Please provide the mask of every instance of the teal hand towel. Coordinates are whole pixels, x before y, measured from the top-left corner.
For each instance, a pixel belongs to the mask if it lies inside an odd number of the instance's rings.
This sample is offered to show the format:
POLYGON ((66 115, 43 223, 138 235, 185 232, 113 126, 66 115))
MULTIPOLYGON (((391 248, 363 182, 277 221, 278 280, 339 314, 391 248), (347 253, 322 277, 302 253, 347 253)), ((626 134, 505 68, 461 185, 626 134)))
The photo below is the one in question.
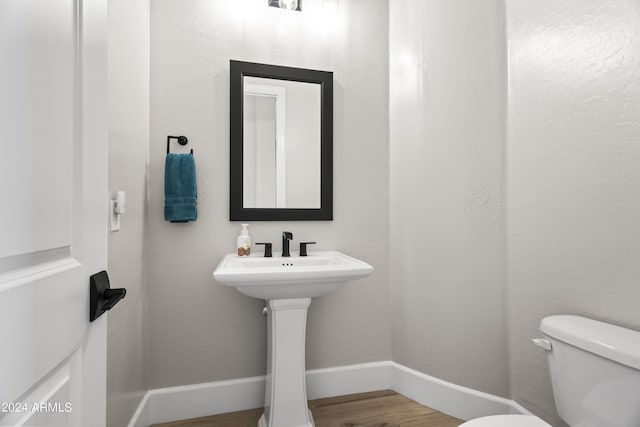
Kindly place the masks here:
POLYGON ((165 199, 164 214, 165 220, 172 222, 184 222, 197 220, 197 202, 195 162, 192 154, 178 154, 170 153, 166 155, 164 183, 165 191, 165 199))

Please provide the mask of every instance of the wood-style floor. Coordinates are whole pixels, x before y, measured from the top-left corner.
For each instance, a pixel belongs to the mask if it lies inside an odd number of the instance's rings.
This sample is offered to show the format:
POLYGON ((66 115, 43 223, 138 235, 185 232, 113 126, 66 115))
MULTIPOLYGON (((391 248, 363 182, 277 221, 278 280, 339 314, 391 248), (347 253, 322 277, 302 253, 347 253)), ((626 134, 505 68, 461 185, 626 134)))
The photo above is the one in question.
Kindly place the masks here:
MULTIPOLYGON (((384 390, 367 393, 363 393, 309 401, 309 407, 312 412, 316 427, 458 427, 463 421, 433 410, 390 390, 384 390)), ((153 425, 152 427, 255 427, 259 418, 263 412, 262 407, 250 410, 153 425)))

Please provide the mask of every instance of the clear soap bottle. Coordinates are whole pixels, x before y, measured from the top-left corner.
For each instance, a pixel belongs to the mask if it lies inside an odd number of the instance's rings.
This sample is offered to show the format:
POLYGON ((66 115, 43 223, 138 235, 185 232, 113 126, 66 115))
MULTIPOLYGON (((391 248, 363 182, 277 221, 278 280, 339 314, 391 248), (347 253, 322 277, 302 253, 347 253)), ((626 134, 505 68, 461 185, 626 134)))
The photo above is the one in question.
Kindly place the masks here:
POLYGON ((241 224, 241 229, 240 234, 237 238, 237 256, 249 256, 251 248, 251 238, 248 232, 248 228, 249 224, 241 224))

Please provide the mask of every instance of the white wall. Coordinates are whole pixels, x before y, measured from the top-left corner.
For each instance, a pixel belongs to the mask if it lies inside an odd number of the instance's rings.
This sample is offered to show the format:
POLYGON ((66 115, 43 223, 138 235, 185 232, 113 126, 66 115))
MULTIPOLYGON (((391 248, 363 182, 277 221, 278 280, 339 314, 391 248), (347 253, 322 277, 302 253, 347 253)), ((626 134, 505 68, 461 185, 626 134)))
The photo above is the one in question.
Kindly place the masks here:
POLYGON ((229 182, 229 59, 334 71, 334 221, 254 223, 249 227, 254 241, 272 241, 276 252, 281 249, 281 231, 293 231, 295 241, 316 240, 318 250, 336 249, 365 260, 377 268, 369 278, 347 284, 343 289, 312 301, 308 322, 307 365, 309 369, 390 359, 390 344, 388 314, 389 179, 388 138, 388 9, 386 0, 329 1, 305 0, 302 13, 269 8, 263 0, 226 2, 197 0, 154 0, 151 4, 151 136, 148 235, 149 372, 150 388, 180 385, 264 374, 266 365, 266 324, 261 312, 264 302, 246 297, 213 281, 212 273, 223 254, 234 251, 239 224, 228 220, 229 182), (187 135, 190 145, 178 148, 194 149, 198 178, 198 221, 185 224, 173 224, 163 221, 163 176, 166 135, 187 135))
POLYGON ((509 324, 512 398, 543 416, 555 426, 563 425, 555 416, 545 354, 531 344, 530 339, 539 335, 539 322, 545 315, 561 313, 578 314, 640 329, 639 301, 640 253, 640 2, 605 0, 506 0, 509 47, 509 107, 507 160, 509 324))
POLYGON ((321 131, 321 89, 319 84, 314 84, 294 82, 284 82, 284 86, 287 90, 287 98, 286 105, 288 122, 285 140, 286 150, 286 206, 293 208, 320 208, 321 191, 321 143, 320 139, 321 131))
POLYGON ((121 230, 108 235, 108 270, 113 287, 125 287, 128 295, 108 314, 107 397, 107 426, 121 427, 127 424, 147 389, 147 337, 145 321, 146 299, 144 281, 144 228, 146 209, 146 168, 149 140, 149 1, 109 0, 109 15, 108 77, 109 91, 109 191, 112 198, 119 189, 127 192, 127 212, 121 219, 121 230))
POLYGON ((506 66, 503 1, 444 0, 436 1, 394 0, 390 5, 391 248, 391 321, 393 361, 442 379, 501 396, 509 396, 509 386, 505 315, 503 177, 506 66))

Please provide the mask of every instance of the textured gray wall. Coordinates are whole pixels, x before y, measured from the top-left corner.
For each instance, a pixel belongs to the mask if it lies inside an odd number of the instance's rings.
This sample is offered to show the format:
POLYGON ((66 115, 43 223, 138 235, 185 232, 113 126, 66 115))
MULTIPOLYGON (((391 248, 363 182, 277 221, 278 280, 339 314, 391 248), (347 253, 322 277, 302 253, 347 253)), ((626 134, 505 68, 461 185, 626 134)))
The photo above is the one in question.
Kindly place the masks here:
POLYGON ((108 235, 108 269, 113 287, 126 287, 127 295, 108 315, 107 396, 107 426, 120 427, 127 425, 147 389, 147 335, 145 327, 145 311, 146 301, 144 285, 144 229, 146 209, 146 168, 149 140, 149 1, 109 0, 109 14, 108 76, 109 90, 109 191, 112 198, 119 189, 127 192, 127 212, 121 219, 121 230, 108 235))
POLYGON ((266 6, 265 0, 247 0, 240 2, 154 0, 151 5, 151 123, 147 290, 149 305, 150 388, 198 383, 264 374, 266 365, 266 324, 261 312, 264 302, 244 296, 213 281, 212 272, 223 255, 234 251, 239 224, 228 220, 229 180, 229 59, 233 59, 334 71, 334 222, 252 222, 250 229, 254 241, 271 241, 278 252, 282 230, 292 231, 296 241, 315 240, 317 250, 336 249, 371 263, 376 270, 369 278, 351 283, 331 294, 313 300, 308 316, 307 368, 317 368, 390 359, 390 337, 388 316, 389 242, 388 47, 387 35, 388 9, 386 0, 331 1, 307 0, 302 13, 284 11, 266 6), (166 136, 185 134, 191 141, 184 149, 194 148, 198 179, 198 221, 185 224, 170 224, 163 220, 163 176, 166 136))
POLYGON ((390 5, 391 227, 391 321, 393 361, 451 382, 505 397, 509 396, 509 382, 505 314, 503 179, 505 136, 506 63, 503 2, 499 0, 478 2, 471 0, 440 1, 394 0, 390 5))
POLYGON ((555 416, 549 376, 544 353, 532 345, 530 339, 539 335, 539 322, 545 315, 565 313, 582 315, 640 329, 640 285, 640 178, 640 2, 609 0, 506 0, 509 47, 509 109, 507 161, 509 324, 512 398, 544 417, 555 426, 564 425, 555 416))

